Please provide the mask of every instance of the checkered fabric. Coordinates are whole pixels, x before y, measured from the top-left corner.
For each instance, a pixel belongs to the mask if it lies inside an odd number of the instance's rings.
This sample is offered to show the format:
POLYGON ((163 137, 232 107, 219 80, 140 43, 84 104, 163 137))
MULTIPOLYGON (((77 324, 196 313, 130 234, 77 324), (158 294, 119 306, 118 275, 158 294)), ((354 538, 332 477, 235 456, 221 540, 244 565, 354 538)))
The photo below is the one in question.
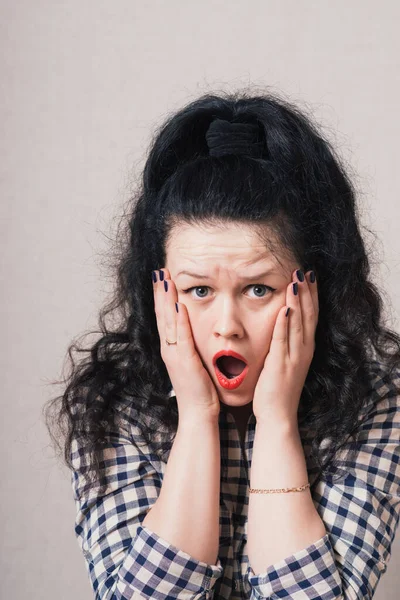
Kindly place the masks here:
POLYGON ((168 458, 163 463, 148 446, 137 448, 131 440, 143 438, 133 409, 127 404, 120 409, 124 420, 117 432, 111 434, 104 455, 108 488, 103 495, 85 486, 82 474, 86 468, 85 449, 74 444, 72 451, 72 484, 76 509, 75 533, 86 562, 90 582, 96 599, 107 600, 156 599, 179 599, 186 600, 242 598, 253 600, 261 598, 371 600, 382 574, 386 571, 400 515, 400 400, 393 383, 400 384, 400 370, 390 377, 384 371, 381 364, 375 361, 371 373, 371 389, 360 417, 358 439, 362 441, 355 463, 346 462, 345 448, 340 452, 338 469, 324 480, 317 479, 317 470, 309 458, 311 432, 300 429, 314 504, 326 528, 326 535, 307 547, 270 566, 262 574, 254 574, 246 554, 248 494, 252 453, 256 422, 253 414, 249 418, 243 450, 233 417, 230 413, 220 412, 219 419, 221 450, 220 540, 217 564, 208 564, 199 561, 142 525, 143 520, 159 495, 168 458))

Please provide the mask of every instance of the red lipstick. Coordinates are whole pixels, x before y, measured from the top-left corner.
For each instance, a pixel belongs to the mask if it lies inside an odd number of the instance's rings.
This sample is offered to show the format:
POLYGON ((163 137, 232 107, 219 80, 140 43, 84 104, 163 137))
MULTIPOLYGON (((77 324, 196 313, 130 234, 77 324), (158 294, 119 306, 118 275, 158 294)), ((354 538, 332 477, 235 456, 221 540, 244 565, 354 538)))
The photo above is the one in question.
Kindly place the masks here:
POLYGON ((232 350, 221 350, 214 355, 213 362, 214 367, 217 377, 218 381, 222 387, 228 390, 232 390, 238 388, 246 377, 249 368, 244 357, 237 353, 232 350), (245 367, 241 373, 234 377, 230 378, 219 370, 217 363, 217 359, 223 356, 230 356, 236 358, 245 363, 245 367))

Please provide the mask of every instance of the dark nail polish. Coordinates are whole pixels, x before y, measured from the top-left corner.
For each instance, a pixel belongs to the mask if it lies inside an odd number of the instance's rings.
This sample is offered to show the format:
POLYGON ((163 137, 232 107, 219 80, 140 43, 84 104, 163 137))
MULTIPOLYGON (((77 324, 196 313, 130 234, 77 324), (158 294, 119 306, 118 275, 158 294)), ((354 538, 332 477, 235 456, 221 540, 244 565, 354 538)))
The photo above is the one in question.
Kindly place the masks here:
POLYGON ((310 282, 313 283, 315 282, 315 275, 314 271, 311 271, 310 274, 310 282))
POLYGON ((157 281, 157 275, 155 271, 152 271, 152 279, 155 284, 157 281))
POLYGON ((288 316, 290 309, 290 307, 288 307, 285 314, 286 318, 288 316))
POLYGON ((299 269, 299 270, 296 271, 296 274, 300 282, 303 282, 305 278, 304 275, 303 271, 299 269))
POLYGON ((298 293, 298 284, 299 283, 295 282, 293 284, 293 291, 294 295, 297 295, 298 293))
POLYGON ((167 280, 164 280, 164 288, 167 293, 168 290, 168 285, 167 280))
POLYGON ((163 281, 164 279, 164 274, 162 270, 159 270, 159 273, 160 281, 163 281))
POLYGON ((178 303, 175 303, 176 310, 177 314, 179 312, 178 303))

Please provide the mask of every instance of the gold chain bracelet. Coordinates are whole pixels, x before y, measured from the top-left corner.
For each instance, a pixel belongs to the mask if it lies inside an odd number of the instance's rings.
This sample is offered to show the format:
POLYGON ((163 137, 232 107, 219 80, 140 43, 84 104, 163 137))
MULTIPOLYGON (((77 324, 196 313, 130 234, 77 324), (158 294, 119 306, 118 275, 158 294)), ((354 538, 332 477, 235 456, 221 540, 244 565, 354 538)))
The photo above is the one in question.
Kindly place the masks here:
POLYGON ((308 483, 300 487, 289 488, 271 489, 259 489, 251 488, 249 489, 249 493, 277 493, 284 492, 284 493, 288 492, 293 491, 297 492, 302 491, 310 487, 310 483, 308 483))

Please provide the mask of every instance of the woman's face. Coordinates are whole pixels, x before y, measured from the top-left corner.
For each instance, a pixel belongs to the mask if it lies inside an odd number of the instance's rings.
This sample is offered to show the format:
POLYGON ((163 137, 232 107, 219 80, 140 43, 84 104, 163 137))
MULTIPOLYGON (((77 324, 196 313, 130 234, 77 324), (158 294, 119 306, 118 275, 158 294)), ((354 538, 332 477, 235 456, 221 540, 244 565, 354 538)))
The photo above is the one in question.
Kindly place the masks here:
POLYGON ((188 312, 196 349, 216 388, 222 403, 232 407, 244 406, 252 401, 255 387, 269 349, 277 313, 286 304, 286 291, 294 269, 299 268, 298 264, 280 258, 280 263, 265 249, 257 235, 255 226, 239 224, 227 224, 222 227, 214 226, 201 227, 183 224, 173 230, 166 249, 166 266, 177 289, 178 301, 186 305, 188 312), (246 359, 249 369, 244 381, 236 389, 226 390, 219 382, 213 364, 213 359, 217 351, 231 348, 246 359))

